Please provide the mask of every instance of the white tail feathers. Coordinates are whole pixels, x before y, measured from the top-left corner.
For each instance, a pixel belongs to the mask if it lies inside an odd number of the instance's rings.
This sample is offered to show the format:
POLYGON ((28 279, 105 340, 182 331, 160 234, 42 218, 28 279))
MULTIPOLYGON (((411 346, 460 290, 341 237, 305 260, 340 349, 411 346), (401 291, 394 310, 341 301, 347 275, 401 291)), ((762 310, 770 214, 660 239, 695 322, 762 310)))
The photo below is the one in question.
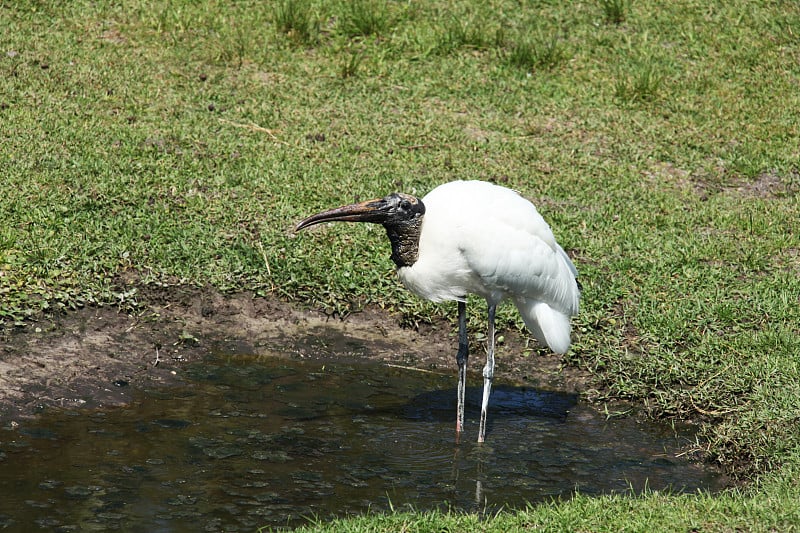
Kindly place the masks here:
POLYGON ((540 343, 547 346, 556 354, 563 354, 567 352, 571 343, 571 325, 569 316, 552 308, 548 304, 515 297, 514 301, 527 327, 540 343))

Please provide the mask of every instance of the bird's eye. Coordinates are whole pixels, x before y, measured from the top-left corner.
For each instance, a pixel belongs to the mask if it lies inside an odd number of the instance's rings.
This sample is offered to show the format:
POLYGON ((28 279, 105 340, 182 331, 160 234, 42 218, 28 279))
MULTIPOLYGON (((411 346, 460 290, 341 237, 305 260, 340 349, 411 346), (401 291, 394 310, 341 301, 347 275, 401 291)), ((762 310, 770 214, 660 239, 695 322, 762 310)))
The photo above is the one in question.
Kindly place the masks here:
POLYGON ((400 205, 401 209, 405 211, 407 211, 411 209, 411 203, 407 200, 403 200, 400 205))

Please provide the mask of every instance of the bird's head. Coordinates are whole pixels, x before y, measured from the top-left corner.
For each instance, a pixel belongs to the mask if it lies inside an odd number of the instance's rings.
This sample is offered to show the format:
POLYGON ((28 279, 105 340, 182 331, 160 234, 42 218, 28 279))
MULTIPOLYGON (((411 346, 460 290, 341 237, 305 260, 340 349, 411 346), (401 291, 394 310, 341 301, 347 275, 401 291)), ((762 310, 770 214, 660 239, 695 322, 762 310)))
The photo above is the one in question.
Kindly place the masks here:
POLYGON ((392 259, 399 268, 413 265, 418 258, 419 242, 425 206, 421 200, 413 196, 401 193, 393 193, 383 198, 348 205, 321 212, 305 219, 296 225, 295 231, 299 231, 310 226, 325 222, 337 221, 378 223, 384 226, 392 246, 392 259))
POLYGON ((422 216, 425 212, 425 206, 419 199, 413 196, 401 193, 393 193, 383 198, 347 205, 318 213, 307 218, 297 224, 295 231, 299 231, 307 227, 326 222, 338 221, 359 222, 367 222, 381 224, 388 228, 393 227, 402 228, 408 226, 417 226, 422 216))

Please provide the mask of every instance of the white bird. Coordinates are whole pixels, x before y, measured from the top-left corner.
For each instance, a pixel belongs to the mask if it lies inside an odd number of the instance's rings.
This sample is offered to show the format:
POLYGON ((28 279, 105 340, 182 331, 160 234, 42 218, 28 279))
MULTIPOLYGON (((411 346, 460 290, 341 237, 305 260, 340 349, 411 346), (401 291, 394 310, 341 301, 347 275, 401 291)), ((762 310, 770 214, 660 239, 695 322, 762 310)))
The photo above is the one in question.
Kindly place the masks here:
POLYGON ((486 299, 488 306, 488 340, 487 361, 483 370, 484 384, 478 442, 484 442, 488 403, 494 371, 495 325, 496 306, 506 298, 513 301, 530 331, 539 342, 559 354, 566 353, 570 345, 570 318, 578 313, 580 292, 575 265, 556 241, 549 226, 531 203, 512 190, 483 181, 454 181, 437 187, 421 199, 402 193, 393 193, 383 198, 344 206, 319 213, 299 222, 295 231, 317 224, 330 221, 370 222, 383 225, 391 242, 392 255, 399 277, 407 288, 422 298, 435 302, 457 300, 459 329, 457 356, 458 374, 456 440, 462 435, 464 419, 464 399, 468 350, 466 327, 466 298, 470 292, 486 299))

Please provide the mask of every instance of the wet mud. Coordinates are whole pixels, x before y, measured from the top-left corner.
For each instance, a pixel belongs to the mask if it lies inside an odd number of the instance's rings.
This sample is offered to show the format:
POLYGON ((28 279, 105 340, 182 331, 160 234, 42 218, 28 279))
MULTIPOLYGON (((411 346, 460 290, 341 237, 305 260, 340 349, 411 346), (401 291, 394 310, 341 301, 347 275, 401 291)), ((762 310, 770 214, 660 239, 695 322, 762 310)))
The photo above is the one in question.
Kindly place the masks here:
MULTIPOLYGON (((131 315, 112 307, 89 307, 37 321, 23 328, 0 329, 0 421, 12 421, 40 413, 52 407, 97 407, 130 403, 132 391, 142 387, 181 382, 185 365, 221 351, 257 354, 270 352, 300 358, 334 355, 338 357, 364 359, 446 373, 454 372, 455 336, 448 322, 421 325, 417 331, 400 327, 400 319, 376 308, 352 314, 342 320, 275 299, 253 297, 247 293, 225 295, 213 290, 175 287, 140 290, 141 311, 131 315)), ((513 332, 505 332, 505 342, 498 346, 496 375, 518 382, 573 392, 583 389, 586 376, 574 368, 562 368, 561 358, 553 356, 520 357, 526 340, 513 332)), ((477 355, 471 359, 471 371, 479 374, 484 361, 477 355)), ((472 349, 474 354, 483 354, 483 346, 477 341, 472 349)))

